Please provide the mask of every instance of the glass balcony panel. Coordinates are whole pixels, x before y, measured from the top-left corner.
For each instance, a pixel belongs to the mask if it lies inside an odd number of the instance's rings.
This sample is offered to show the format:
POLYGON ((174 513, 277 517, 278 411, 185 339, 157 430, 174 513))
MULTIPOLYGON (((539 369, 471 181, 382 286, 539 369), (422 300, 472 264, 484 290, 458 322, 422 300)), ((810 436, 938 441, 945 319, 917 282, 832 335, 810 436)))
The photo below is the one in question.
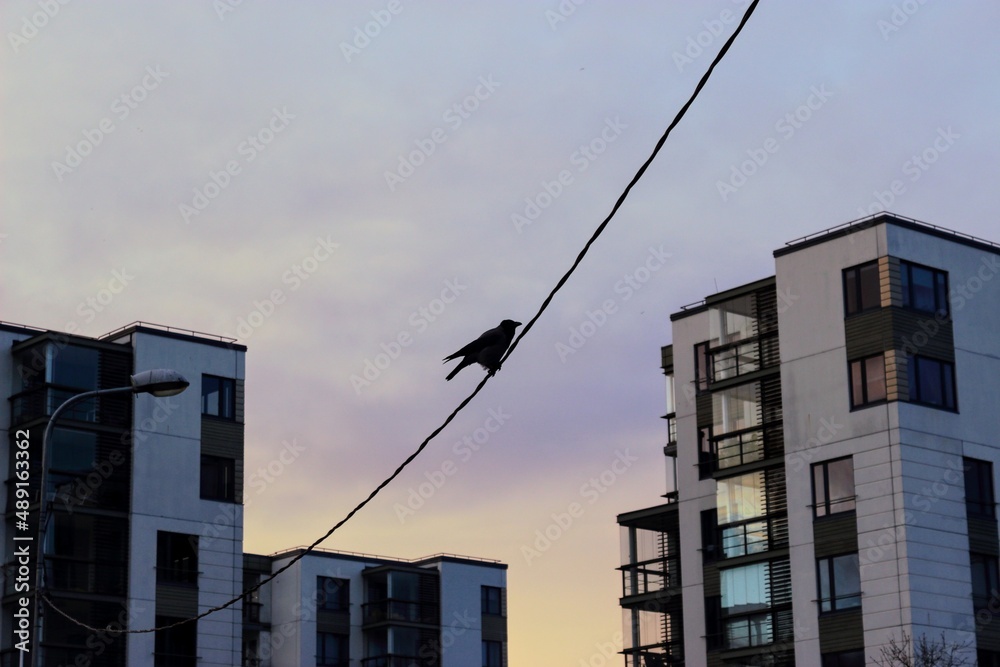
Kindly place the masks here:
POLYGON ((763 432, 758 430, 729 437, 718 438, 715 442, 715 448, 717 456, 717 468, 722 469, 762 460, 765 454, 763 432))
POLYGON ((773 625, 771 613, 757 615, 726 620, 724 626, 724 640, 726 649, 750 648, 773 643, 773 625))
POLYGON ((711 352, 711 356, 714 382, 743 375, 761 369, 758 343, 755 340, 711 352))

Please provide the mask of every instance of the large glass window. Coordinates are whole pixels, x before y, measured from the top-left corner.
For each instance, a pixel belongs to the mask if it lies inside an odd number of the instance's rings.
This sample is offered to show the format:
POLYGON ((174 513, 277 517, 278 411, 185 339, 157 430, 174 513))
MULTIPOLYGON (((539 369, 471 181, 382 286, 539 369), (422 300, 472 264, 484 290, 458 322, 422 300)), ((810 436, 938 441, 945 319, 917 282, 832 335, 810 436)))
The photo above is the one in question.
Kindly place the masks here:
MULTIPOLYGON (((198 622, 194 621, 156 631, 154 641, 154 667, 196 667, 198 661, 197 650, 198 622)), ((168 626, 183 620, 182 618, 157 615, 155 621, 157 627, 168 626)))
POLYGON ((756 472, 718 481, 717 487, 717 520, 719 525, 722 554, 727 558, 762 552, 768 550, 768 523, 766 519, 753 520, 766 514, 765 483, 763 472, 756 472))
POLYGON ((198 536, 162 531, 157 532, 157 561, 156 566, 158 583, 179 584, 196 584, 198 575, 198 536))
POLYGON ((844 271, 844 285, 845 315, 848 316, 868 310, 880 307, 881 303, 878 262, 874 261, 849 268, 844 271))
POLYGON ((502 589, 498 587, 488 586, 481 586, 481 602, 482 614, 498 615, 502 615, 502 589))
POLYGON ((883 353, 850 362, 850 390, 851 407, 856 408, 883 401, 887 398, 886 378, 884 358, 883 353))
POLYGON ((503 663, 502 648, 502 643, 498 641, 482 640, 482 663, 483 667, 502 667, 503 663))
POLYGON ((326 667, 347 667, 349 663, 349 635, 325 632, 317 632, 316 641, 317 648, 316 665, 326 667))
POLYGON ((968 515, 987 518, 994 518, 996 514, 992 462, 969 458, 963 458, 965 485, 966 511, 968 515))
POLYGON ((909 401, 952 410, 956 409, 956 402, 954 372, 954 367, 953 363, 927 357, 917 356, 910 356, 908 360, 909 376, 909 401))
POLYGON ((905 261, 901 261, 900 266, 903 306, 924 312, 945 316, 948 314, 948 281, 946 272, 922 266, 905 261))
POLYGON ((821 517, 841 512, 851 511, 855 510, 855 500, 853 462, 851 457, 821 462, 813 465, 813 502, 815 517, 821 517))
POLYGON ((91 432, 60 428, 53 428, 51 439, 52 449, 50 463, 52 470, 62 472, 77 472, 88 473, 92 471, 96 463, 97 433, 91 432))
POLYGON ((326 611, 349 611, 349 580, 345 579, 322 576, 317 576, 317 605, 318 609, 326 611))
POLYGON ((991 600, 1000 595, 1000 572, 998 572, 998 557, 991 555, 976 553, 970 553, 970 560, 973 602, 975 611, 985 610, 989 608, 991 600))
POLYGON ((757 386, 755 382, 715 392, 712 396, 713 402, 713 416, 712 435, 716 436, 757 426, 761 424, 757 386))
POLYGON ((818 580, 820 612, 829 612, 861 607, 861 592, 858 553, 853 553, 827 558, 818 559, 818 580))
POLYGON ((236 468, 235 459, 202 454, 201 462, 200 497, 207 500, 215 500, 229 502, 236 502, 235 474, 236 468))
POLYGON ((230 420, 235 420, 235 380, 209 375, 202 375, 202 414, 230 420))
POLYGON ((763 562, 740 567, 724 569, 720 571, 720 576, 722 603, 722 609, 730 615, 765 610, 770 607, 769 584, 769 563, 763 562))
POLYGON ((749 294, 744 296, 734 298, 717 305, 712 306, 709 310, 711 346, 715 347, 750 338, 756 334, 756 318, 754 314, 755 298, 749 294))
POLYGON ((52 384, 84 391, 98 389, 98 363, 99 353, 96 349, 74 346, 59 347, 52 344, 50 348, 52 359, 50 367, 51 373, 49 380, 52 384))

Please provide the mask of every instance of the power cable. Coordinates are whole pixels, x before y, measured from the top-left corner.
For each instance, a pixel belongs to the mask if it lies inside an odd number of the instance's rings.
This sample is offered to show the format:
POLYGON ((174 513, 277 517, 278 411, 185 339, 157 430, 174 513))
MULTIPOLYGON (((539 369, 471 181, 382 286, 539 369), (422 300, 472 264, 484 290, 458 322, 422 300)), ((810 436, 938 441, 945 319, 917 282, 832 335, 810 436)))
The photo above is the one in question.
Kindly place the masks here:
MULTIPOLYGON (((538 310, 512 342, 501 360, 501 364, 510 356, 518 344, 548 307, 556 294, 566 283, 627 198, 633 188, 644 174, 659 152, 673 129, 678 125, 705 85, 716 67, 728 51, 755 10, 759 0, 753 0, 739 24, 723 46, 699 81, 687 102, 683 105, 656 144, 651 153, 627 185, 606 217, 595 230, 573 263, 544 300, 538 310)), ((211 608, 195 616, 162 626, 136 630, 123 630, 114 634, 140 634, 169 629, 195 621, 232 606, 274 579, 316 548, 369 503, 378 493, 395 479, 427 446, 480 392, 493 375, 487 374, 468 397, 463 400, 433 432, 382 482, 363 500, 322 536, 297 554, 279 569, 246 590, 239 596, 223 604, 211 608)), ((110 632, 108 628, 96 628, 76 619, 57 607, 44 593, 39 593, 48 606, 71 622, 92 632, 110 632)))

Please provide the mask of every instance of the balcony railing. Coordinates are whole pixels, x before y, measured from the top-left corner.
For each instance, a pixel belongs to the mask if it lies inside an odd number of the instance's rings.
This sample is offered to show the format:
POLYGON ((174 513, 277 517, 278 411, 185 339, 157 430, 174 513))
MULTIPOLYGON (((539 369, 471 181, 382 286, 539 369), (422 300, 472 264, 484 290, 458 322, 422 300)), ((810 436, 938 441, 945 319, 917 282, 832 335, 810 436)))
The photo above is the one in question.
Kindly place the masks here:
POLYGON ((626 667, 665 667, 683 662, 683 641, 675 641, 636 649, 624 651, 626 667))
POLYGON ((663 558, 637 563, 624 565, 620 568, 622 572, 623 590, 623 597, 661 591, 674 587, 680 586, 680 562, 678 558, 663 558))
POLYGON ((740 432, 736 434, 723 436, 712 441, 718 469, 723 469, 762 460, 765 455, 763 430, 758 427, 753 430, 740 432))
POLYGON ((404 600, 387 599, 382 601, 363 604, 363 622, 367 624, 399 621, 426 624, 439 624, 439 609, 436 605, 404 600))
POLYGON ((734 558, 788 547, 788 519, 784 512, 764 517, 756 517, 739 522, 724 525, 716 528, 714 544, 707 545, 705 551, 705 561, 729 558, 734 558))
POLYGON ((387 655, 365 658, 361 660, 362 667, 419 667, 421 664, 421 658, 413 656, 387 654, 387 655))

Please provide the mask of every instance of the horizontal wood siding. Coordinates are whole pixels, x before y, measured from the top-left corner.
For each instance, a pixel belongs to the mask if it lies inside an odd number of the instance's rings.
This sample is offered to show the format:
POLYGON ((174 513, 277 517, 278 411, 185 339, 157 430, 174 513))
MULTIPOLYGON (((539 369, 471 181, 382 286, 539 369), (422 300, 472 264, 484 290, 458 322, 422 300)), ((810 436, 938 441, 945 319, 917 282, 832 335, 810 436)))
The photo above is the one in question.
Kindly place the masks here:
POLYGON ((861 608, 848 611, 819 616, 819 626, 820 652, 825 653, 865 649, 862 617, 861 608))
POLYGON ((158 584, 156 588, 156 615, 183 618, 189 618, 198 614, 198 588, 190 586, 180 586, 164 584, 158 584))
POLYGON ((852 512, 825 518, 815 521, 813 526, 815 557, 821 558, 858 551, 858 538, 856 514, 852 512))

